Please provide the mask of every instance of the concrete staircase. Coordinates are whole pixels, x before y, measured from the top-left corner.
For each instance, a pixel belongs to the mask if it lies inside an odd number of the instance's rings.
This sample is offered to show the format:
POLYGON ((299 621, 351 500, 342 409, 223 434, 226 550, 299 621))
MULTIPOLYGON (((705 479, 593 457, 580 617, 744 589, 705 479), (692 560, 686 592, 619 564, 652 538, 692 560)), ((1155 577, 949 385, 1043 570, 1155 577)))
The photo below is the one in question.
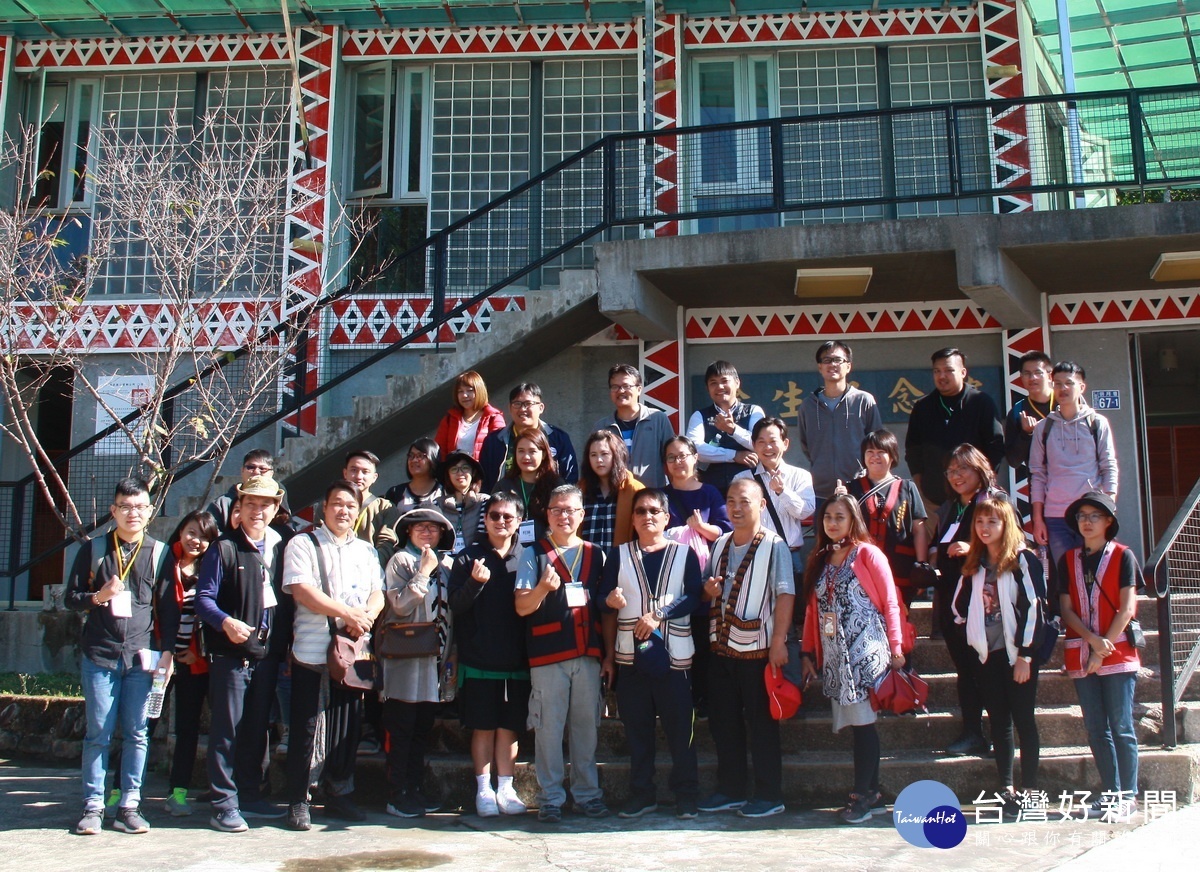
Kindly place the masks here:
MULTIPOLYGON (((590 271, 563 271, 559 288, 524 292, 526 307, 522 312, 497 312, 488 333, 458 335, 452 353, 432 352, 422 354, 418 373, 410 375, 390 375, 385 378, 386 390, 380 395, 353 397, 353 414, 341 416, 320 416, 317 434, 287 440, 277 466, 277 475, 286 486, 292 507, 306 506, 318 500, 328 482, 340 475, 345 453, 353 447, 369 449, 384 459, 381 481, 403 480, 402 462, 393 476, 387 475, 388 458, 405 451, 413 439, 431 434, 450 404, 451 385, 458 374, 471 368, 485 372, 490 385, 497 387, 518 379, 536 365, 598 332, 612 323, 598 311, 595 275, 590 271)), ((493 404, 503 406, 505 400, 493 398, 493 404)))

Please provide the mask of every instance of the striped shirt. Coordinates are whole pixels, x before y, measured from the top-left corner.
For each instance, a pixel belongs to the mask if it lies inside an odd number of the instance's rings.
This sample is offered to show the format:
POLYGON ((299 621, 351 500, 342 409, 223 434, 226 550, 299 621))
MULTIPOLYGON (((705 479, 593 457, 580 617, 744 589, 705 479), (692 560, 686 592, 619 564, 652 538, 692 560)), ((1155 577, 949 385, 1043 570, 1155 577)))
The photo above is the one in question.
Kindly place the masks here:
MULTIPOLYGON (((319 543, 328 581, 330 598, 352 607, 363 608, 372 593, 383 589, 383 574, 375 549, 352 533, 342 542, 336 541, 324 526, 313 532, 319 543)), ((310 610, 297 601, 294 627, 293 654, 297 661, 312 666, 325 666, 330 639, 328 617, 310 610)), ((283 585, 285 590, 296 585, 306 584, 324 590, 312 538, 308 535, 298 535, 289 541, 284 554, 283 585)))

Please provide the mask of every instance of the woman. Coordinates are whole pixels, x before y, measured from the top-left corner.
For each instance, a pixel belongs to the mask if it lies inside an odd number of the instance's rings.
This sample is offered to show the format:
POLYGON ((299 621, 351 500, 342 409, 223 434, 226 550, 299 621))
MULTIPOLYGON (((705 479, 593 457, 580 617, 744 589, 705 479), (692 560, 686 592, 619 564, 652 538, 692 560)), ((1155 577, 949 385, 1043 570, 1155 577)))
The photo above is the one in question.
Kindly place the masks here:
POLYGON ((939 572, 934 601, 934 623, 943 635, 957 674, 957 691, 962 720, 962 734, 945 749, 949 756, 986 755, 991 744, 984 738, 982 723, 983 699, 975 677, 974 655, 967 643, 963 628, 955 624, 951 607, 953 591, 969 549, 975 506, 987 498, 1008 499, 1005 493, 996 487, 995 475, 986 457, 974 447, 964 443, 953 450, 947 457, 945 475, 955 498, 945 500, 938 509, 938 522, 930 559, 939 572))
POLYGON ((168 541, 170 550, 163 571, 179 609, 179 624, 174 652, 175 669, 172 685, 175 696, 175 744, 170 775, 170 791, 165 806, 173 816, 187 816, 193 812, 187 801, 188 788, 191 784, 198 744, 203 706, 208 694, 208 667, 200 646, 200 634, 195 632, 196 626, 194 606, 195 588, 202 556, 219 535, 215 519, 207 511, 193 511, 184 517, 168 541))
POLYGON ((439 424, 434 440, 443 456, 457 451, 468 455, 477 461, 484 440, 490 433, 504 429, 506 423, 502 412, 490 404, 487 388, 481 375, 477 371, 469 370, 456 377, 453 392, 453 404, 439 424))
MULTIPOLYGON (((666 538, 688 546, 696 553, 702 574, 707 566, 711 544, 723 534, 732 530, 722 494, 713 486, 700 481, 696 471, 697 455, 695 443, 687 436, 676 436, 665 444, 662 452, 669 483, 662 491, 667 497, 670 513, 666 538)), ((693 663, 693 697, 698 717, 707 717, 708 658, 710 649, 709 634, 709 615, 705 608, 692 613, 691 622, 695 651, 693 663)))
POLYGON ((468 545, 473 543, 483 530, 483 509, 489 496, 480 492, 483 476, 482 466, 467 453, 453 451, 446 456, 441 465, 439 478, 444 494, 438 505, 438 509, 451 523, 454 529, 454 540, 451 553, 456 554, 468 545))
POLYGON ((531 684, 527 654, 525 621, 515 612, 514 601, 517 567, 521 549, 517 545, 517 526, 525 507, 510 492, 493 494, 485 512, 486 537, 475 542, 455 557, 449 578, 449 603, 453 616, 458 662, 457 674, 465 729, 471 730, 471 755, 477 782, 476 809, 480 817, 523 813, 526 809, 512 787, 520 732, 526 728, 531 684), (497 786, 492 785, 493 769, 497 777, 497 786))
POLYGON ((585 461, 580 486, 583 493, 584 519, 578 535, 607 551, 612 547, 629 542, 633 537, 633 517, 632 512, 634 496, 645 487, 627 468, 628 453, 622 438, 608 430, 598 430, 590 435, 584 447, 585 461))
POLYGON ((515 444, 509 473, 496 484, 495 493, 509 493, 517 497, 524 508, 521 525, 518 530, 519 544, 526 545, 544 536, 547 530, 547 512, 549 496, 555 487, 565 483, 559 474, 557 463, 552 454, 546 437, 542 431, 530 431, 519 436, 515 444))
POLYGON ((1130 621, 1136 618, 1138 566, 1131 549, 1114 541, 1119 528, 1114 500, 1102 492, 1088 492, 1067 509, 1067 524, 1083 538, 1083 547, 1069 550, 1058 563, 1061 616, 1066 628, 1064 659, 1068 676, 1074 680, 1094 760, 1099 771, 1103 790, 1119 798, 1115 803, 1096 800, 1089 810, 1089 816, 1108 814, 1107 820, 1127 820, 1137 811, 1138 773, 1138 748, 1133 716, 1133 703, 1140 660, 1137 648, 1130 644, 1125 633, 1130 621))
POLYGON ((894 581, 906 607, 910 606, 916 592, 910 577, 915 562, 927 563, 929 548, 929 538, 924 503, 914 482, 896 476, 893 472, 900 460, 898 440, 892 432, 882 429, 865 434, 860 449, 860 457, 867 474, 848 483, 848 493, 857 500, 873 543, 887 555, 894 581))
POLYGON ((880 746, 875 713, 868 695, 889 668, 896 669, 903 667, 901 616, 895 587, 885 555, 871 543, 855 499, 846 494, 837 494, 825 504, 813 551, 809 558, 804 575, 804 595, 807 603, 802 640, 802 672, 806 684, 819 675, 824 691, 832 702, 834 733, 850 725, 854 742, 854 786, 848 803, 841 813, 843 822, 854 824, 868 820, 872 815, 887 813, 879 788, 880 746))
POLYGON ((703 584, 698 560, 692 550, 664 538, 668 514, 666 495, 659 490, 640 490, 631 500, 637 539, 617 546, 604 566, 605 612, 616 612, 615 661, 618 669, 617 700, 630 751, 630 779, 629 798, 618 814, 624 818, 637 818, 657 808, 655 777, 656 716, 661 721, 673 762, 669 782, 676 799, 676 816, 683 819, 697 818, 699 779, 693 732, 690 668, 694 652, 689 616, 702 604, 703 584), (637 650, 655 635, 661 640, 666 660, 658 671, 640 662, 637 650))
POLYGON ((438 809, 441 805, 426 798, 421 789, 425 768, 425 758, 441 693, 440 681, 453 681, 448 613, 448 593, 449 557, 438 557, 454 544, 454 531, 449 521, 437 510, 418 508, 403 515, 395 526, 402 545, 385 567, 386 606, 383 623, 434 623, 440 644, 437 655, 400 658, 381 658, 383 678, 381 691, 383 723, 388 735, 387 770, 389 797, 386 812, 399 817, 415 818, 438 809))
POLYGON ((437 444, 427 436, 416 440, 410 445, 406 460, 409 482, 394 486, 387 491, 385 497, 393 506, 382 514, 374 543, 379 552, 381 564, 385 566, 398 546, 395 525, 400 516, 417 507, 436 508, 445 495, 436 475, 441 454, 437 444))
POLYGON ((1023 791, 1037 790, 1040 743, 1035 713, 1038 670, 1032 664, 1040 605, 1045 589, 1042 564, 1035 554, 1025 548, 1023 528, 1008 501, 989 497, 974 506, 970 547, 951 602, 956 624, 965 627, 966 642, 976 655, 974 670, 989 717, 997 771, 1001 782, 1004 816, 1016 818, 1022 804, 1013 788, 1014 722, 1020 738, 1023 791))

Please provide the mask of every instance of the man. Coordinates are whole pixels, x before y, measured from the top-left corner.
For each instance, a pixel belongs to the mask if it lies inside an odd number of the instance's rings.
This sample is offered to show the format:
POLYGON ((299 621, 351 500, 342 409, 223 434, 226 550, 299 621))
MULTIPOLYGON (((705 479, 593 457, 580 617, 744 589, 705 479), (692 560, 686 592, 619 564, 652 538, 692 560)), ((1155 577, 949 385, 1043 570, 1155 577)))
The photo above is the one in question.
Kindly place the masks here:
POLYGON ((949 453, 960 444, 971 444, 984 454, 994 470, 1004 457, 1004 440, 996 406, 992 398, 967 382, 967 359, 963 352, 953 346, 937 350, 931 357, 935 390, 914 403, 905 442, 905 459, 914 480, 927 503, 927 515, 932 518, 947 495, 943 463, 949 453))
POLYGON ((633 522, 638 540, 615 547, 605 565, 603 590, 606 613, 616 612, 616 620, 604 623, 607 649, 614 651, 620 679, 617 683, 618 706, 630 751, 629 798, 618 813, 621 818, 636 818, 657 809, 655 781, 656 717, 661 721, 673 762, 669 782, 676 799, 676 817, 683 819, 696 818, 699 781, 694 736, 690 668, 694 652, 689 615, 702 605, 703 586, 698 555, 687 546, 666 540, 664 534, 670 514, 665 493, 655 488, 638 492, 633 499, 633 522), (643 655, 643 645, 660 650, 643 655))
POLYGON ((155 672, 169 679, 179 614, 171 587, 157 584, 167 548, 144 532, 153 510, 146 482, 128 477, 117 484, 110 510, 116 529, 80 547, 67 582, 64 601, 69 609, 87 612, 81 639, 81 683, 85 704, 86 729, 82 755, 83 812, 75 831, 82 835, 96 835, 101 829, 104 811, 104 792, 109 749, 118 719, 123 733, 119 802, 113 826, 118 832, 146 833, 150 826, 140 812, 140 795, 149 744, 145 708, 155 672), (156 610, 160 621, 161 655, 150 650, 156 610))
POLYGON ((505 475, 511 454, 517 438, 525 431, 541 429, 550 445, 551 455, 557 462, 559 475, 567 482, 572 484, 578 481, 579 473, 576 456, 570 437, 565 431, 550 425, 541 420, 544 405, 541 387, 534 383, 522 383, 511 389, 509 410, 513 425, 502 430, 489 434, 484 441, 480 452, 479 461, 484 471, 484 492, 491 493, 497 481, 505 475))
POLYGON ((614 669, 612 652, 605 653, 601 637, 599 608, 604 558, 602 550, 577 536, 583 518, 582 493, 571 484, 554 488, 548 501, 549 534, 523 550, 518 571, 515 598, 516 613, 527 620, 526 640, 533 692, 529 704, 529 728, 535 731, 535 768, 540 790, 539 822, 560 823, 567 796, 564 786, 563 735, 569 734, 571 766, 571 792, 577 810, 594 819, 609 815, 599 783, 596 755, 603 678, 611 685, 614 669))
POLYGON ((766 493, 766 512, 761 515, 761 522, 764 527, 784 539, 790 551, 795 579, 801 579, 804 571, 803 559, 804 533, 802 522, 813 514, 816 504, 814 493, 813 480, 808 471, 786 463, 784 457, 790 445, 787 424, 779 417, 765 417, 754 425, 753 436, 754 452, 758 462, 754 470, 746 470, 736 475, 734 481, 749 479, 756 480, 766 493))
MULTIPOLYGON (((254 449, 245 454, 240 471, 240 483, 231 486, 227 492, 210 503, 206 510, 214 517, 222 534, 229 532, 231 528, 232 509, 238 498, 238 487, 245 484, 251 478, 257 476, 273 477, 274 463, 272 453, 263 449, 254 449)), ((272 523, 277 527, 283 527, 292 514, 288 505, 285 491, 272 523)))
POLYGON ((640 403, 643 382, 637 368, 628 364, 619 364, 609 369, 608 380, 610 397, 615 407, 614 415, 598 419, 592 430, 611 430, 623 439, 629 458, 628 468, 641 483, 652 488, 665 486, 667 479, 662 460, 662 448, 675 434, 669 419, 663 412, 651 409, 640 403))
POLYGON ((760 524, 766 505, 763 489, 751 478, 732 482, 725 503, 734 530, 716 540, 708 566, 710 575, 705 585, 705 599, 711 602, 710 615, 709 722, 718 756, 717 791, 699 804, 700 812, 737 810, 742 817, 761 818, 783 812, 780 724, 771 717, 763 670, 768 663, 778 671, 787 663, 785 639, 792 622, 795 594, 791 559, 786 542, 760 524), (747 801, 747 721, 754 768, 755 799, 747 801))
POLYGON ((839 482, 848 482, 858 474, 861 468, 859 447, 865 434, 882 428, 882 421, 874 396, 851 385, 848 380, 853 364, 853 355, 849 344, 836 340, 828 340, 817 349, 815 357, 824 385, 803 399, 798 418, 798 431, 802 449, 809 460, 814 490, 819 504, 832 497, 839 482))
POLYGON ((1026 477, 1030 474, 1028 466, 1033 430, 1038 422, 1046 418, 1055 407, 1055 397, 1051 382, 1052 362, 1048 355, 1040 351, 1030 351, 1020 357, 1020 379, 1027 396, 1015 403, 1004 421, 1005 454, 1009 466, 1026 477))
POLYGON ((283 490, 270 475, 255 475, 237 487, 239 526, 225 533, 204 555, 196 587, 195 614, 202 623, 209 666, 211 724, 207 757, 213 812, 209 825, 220 832, 243 832, 248 828, 243 816, 281 818, 282 810, 262 797, 263 763, 280 664, 285 661, 291 630, 291 607, 280 587, 282 538, 270 525, 283 498, 283 490))
POLYGON ((311 533, 297 536, 288 543, 284 558, 283 587, 296 601, 296 614, 293 641, 292 699, 287 762, 288 827, 300 831, 311 829, 310 774, 319 716, 324 715, 325 747, 323 773, 326 816, 352 821, 365 821, 365 815, 353 801, 355 765, 361 729, 364 693, 330 680, 327 665, 332 623, 356 638, 371 631, 385 605, 382 569, 373 546, 356 536, 352 527, 362 508, 358 489, 347 480, 336 480, 327 488, 323 502, 323 525, 311 533))
POLYGON ((690 419, 686 435, 696 444, 698 461, 701 465, 699 476, 703 482, 714 486, 724 495, 734 476, 745 469, 754 467, 758 460, 753 456, 751 432, 754 425, 766 415, 759 406, 739 402, 740 379, 735 367, 727 361, 717 359, 706 368, 705 379, 712 405, 694 412, 690 419))
POLYGON ((357 486, 362 498, 362 507, 353 525, 353 529, 357 537, 369 543, 373 544, 380 527, 383 513, 392 507, 392 502, 384 497, 371 493, 371 488, 378 478, 378 468, 380 461, 377 455, 365 449, 356 449, 347 454, 341 477, 357 486))
MULTIPOLYGON (((1118 485, 1118 468, 1112 431, 1106 418, 1087 405, 1084 396, 1086 386, 1084 369, 1073 361, 1063 361, 1053 367, 1053 391, 1059 407, 1038 423, 1033 432, 1030 454, 1032 522, 1035 541, 1050 548, 1051 566, 1055 566, 1067 551, 1084 545, 1075 525, 1065 516, 1067 508, 1084 493, 1100 490, 1116 502, 1118 485)), ((1057 604, 1057 590, 1051 589, 1047 600, 1053 605, 1057 604)))

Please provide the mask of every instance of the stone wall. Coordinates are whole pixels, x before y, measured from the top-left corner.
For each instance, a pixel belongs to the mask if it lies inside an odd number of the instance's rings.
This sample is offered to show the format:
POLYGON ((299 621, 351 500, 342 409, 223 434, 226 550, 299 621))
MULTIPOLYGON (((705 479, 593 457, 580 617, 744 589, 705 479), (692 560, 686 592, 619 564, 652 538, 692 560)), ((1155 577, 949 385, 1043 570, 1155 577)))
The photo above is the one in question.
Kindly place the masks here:
POLYGON ((86 724, 83 698, 69 698, 19 696, 0 696, 0 755, 19 758, 76 762, 80 760, 86 724))

